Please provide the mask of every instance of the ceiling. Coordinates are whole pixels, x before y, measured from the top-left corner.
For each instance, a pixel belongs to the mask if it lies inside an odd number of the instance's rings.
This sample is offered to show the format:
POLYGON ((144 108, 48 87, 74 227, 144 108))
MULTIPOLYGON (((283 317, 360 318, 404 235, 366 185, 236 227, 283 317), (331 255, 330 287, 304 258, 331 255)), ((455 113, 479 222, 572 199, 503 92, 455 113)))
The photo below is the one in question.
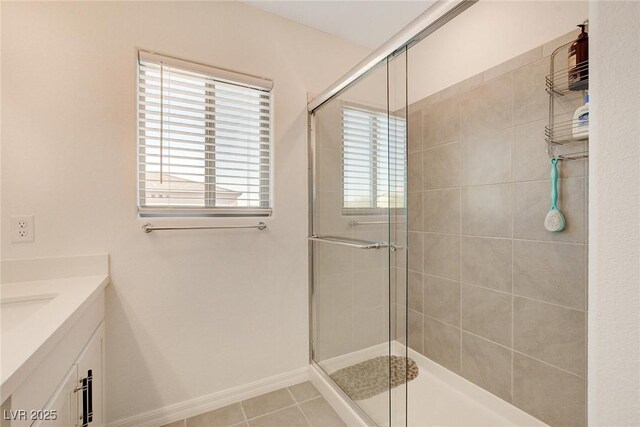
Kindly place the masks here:
POLYGON ((435 2, 433 0, 411 1, 398 0, 394 1, 386 0, 379 1, 373 0, 345 0, 341 1, 327 0, 302 0, 286 1, 247 0, 243 2, 291 20, 340 37, 360 45, 373 49, 378 47, 400 30, 435 2))

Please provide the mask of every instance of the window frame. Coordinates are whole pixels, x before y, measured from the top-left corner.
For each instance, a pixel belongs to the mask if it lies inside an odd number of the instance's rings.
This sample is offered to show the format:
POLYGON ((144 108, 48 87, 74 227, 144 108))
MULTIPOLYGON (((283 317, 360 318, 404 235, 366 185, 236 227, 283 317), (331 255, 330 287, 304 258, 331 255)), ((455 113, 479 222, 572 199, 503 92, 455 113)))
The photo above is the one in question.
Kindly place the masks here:
MULTIPOLYGON (((224 217, 264 217, 273 215, 274 193, 274 100, 273 81, 267 79, 168 56, 139 49, 136 67, 136 157, 137 166, 136 187, 136 205, 139 217, 159 217, 172 218, 205 217, 209 218, 224 217), (146 162, 143 142, 144 135, 141 129, 142 117, 145 112, 141 107, 141 95, 144 96, 144 92, 140 85, 143 74, 142 62, 156 63, 179 69, 183 71, 205 75, 210 79, 206 84, 203 96, 214 96, 213 82, 229 84, 247 89, 259 90, 267 94, 266 101, 260 100, 258 105, 268 101, 268 117, 267 126, 268 134, 263 136, 259 127, 258 152, 268 152, 268 158, 258 156, 258 170, 259 206, 215 206, 216 185, 215 150, 215 122, 204 126, 212 128, 205 131, 203 145, 204 159, 204 206, 145 206, 147 188, 141 178, 141 173, 145 173, 146 162), (266 188, 267 193, 261 192, 266 188), (267 173, 265 178, 265 168, 267 173)), ((203 124, 215 119, 215 100, 202 102, 205 107, 203 124)))

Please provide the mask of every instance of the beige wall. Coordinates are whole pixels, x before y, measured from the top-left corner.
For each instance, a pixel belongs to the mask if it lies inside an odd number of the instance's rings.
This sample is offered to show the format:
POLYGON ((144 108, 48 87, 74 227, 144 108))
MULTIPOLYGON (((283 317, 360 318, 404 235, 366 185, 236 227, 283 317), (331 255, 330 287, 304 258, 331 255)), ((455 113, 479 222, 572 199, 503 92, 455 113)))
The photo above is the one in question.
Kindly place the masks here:
MULTIPOLYGON (((112 421, 303 367, 307 365, 307 183, 306 112, 307 92, 319 92, 368 53, 362 48, 236 2, 131 2, 17 3, 2 4, 2 252, 5 259, 110 252, 113 284, 107 290, 107 380, 108 420, 112 421), (273 79, 275 83, 274 211, 266 231, 172 232, 144 235, 136 210, 136 50, 141 48, 273 79), (12 244, 7 234, 11 214, 35 214, 36 233, 35 244, 12 244)), ((153 220, 153 224, 254 224, 256 219, 153 220)))
POLYGON ((589 424, 593 426, 607 426, 640 425, 640 115, 637 110, 640 97, 640 79, 634 76, 634 70, 640 69, 640 39, 637 33, 622 30, 640 22, 640 3, 631 1, 592 1, 590 5, 591 21, 590 64, 591 114, 590 207, 589 343, 589 424))
MULTIPOLYGON (((409 264, 408 297, 409 345, 433 360, 553 426, 582 426, 586 425, 587 210, 586 202, 587 186, 585 160, 561 162, 560 205, 568 225, 562 233, 549 233, 543 226, 550 202, 549 164, 544 133, 547 122, 549 97, 545 90, 545 77, 549 72, 549 52, 576 36, 574 31, 568 37, 546 44, 409 106, 409 264)), ((572 112, 581 103, 581 94, 574 93, 563 107, 572 112)))

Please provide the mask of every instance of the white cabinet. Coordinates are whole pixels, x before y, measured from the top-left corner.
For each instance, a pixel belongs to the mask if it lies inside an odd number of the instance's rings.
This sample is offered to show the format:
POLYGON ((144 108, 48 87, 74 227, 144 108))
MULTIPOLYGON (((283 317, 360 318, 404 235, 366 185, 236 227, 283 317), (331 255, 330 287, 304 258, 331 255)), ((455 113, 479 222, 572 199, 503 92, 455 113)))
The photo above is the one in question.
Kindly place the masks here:
POLYGON ((5 419, 4 412, 0 419, 0 427, 74 427, 83 425, 82 416, 85 412, 88 427, 105 426, 104 412, 105 408, 103 388, 104 380, 104 292, 100 291, 88 304, 84 311, 75 314, 72 322, 66 325, 64 333, 58 334, 55 344, 45 353, 38 355, 41 359, 2 404, 2 409, 8 411, 9 419, 5 419), (91 384, 87 383, 86 389, 82 390, 82 380, 87 378, 90 371, 92 379, 91 384), (92 418, 88 413, 91 408, 93 412, 92 418), (52 416, 55 410, 55 420, 52 416))
POLYGON ((104 380, 103 375, 104 326, 101 325, 81 354, 76 364, 79 378, 78 385, 82 386, 83 380, 86 380, 84 395, 82 391, 78 391, 78 425, 82 426, 86 420, 88 426, 100 426, 104 425, 103 405, 104 389, 103 384, 104 380), (83 421, 83 416, 86 417, 83 421))
POLYGON ((77 368, 74 364, 65 377, 63 381, 52 397, 50 401, 41 413, 41 419, 34 422, 32 426, 36 427, 55 426, 65 427, 69 426, 74 427, 78 411, 76 393, 76 388, 78 384, 77 368))
POLYGON ((104 326, 101 324, 79 356, 56 391, 51 397, 39 415, 44 419, 34 421, 31 427, 62 427, 101 426, 105 424, 103 418, 103 374, 104 326))
MULTIPOLYGON (((1 427, 97 427, 105 425, 104 412, 104 323, 100 322, 92 335, 87 334, 73 353, 75 355, 66 359, 66 371, 60 370, 62 380, 49 381, 57 369, 50 369, 64 362, 58 349, 50 353, 48 361, 35 371, 7 401, 3 408, 20 415, 10 420, 2 418, 1 427)), ((62 349, 68 348, 63 345, 62 349)))

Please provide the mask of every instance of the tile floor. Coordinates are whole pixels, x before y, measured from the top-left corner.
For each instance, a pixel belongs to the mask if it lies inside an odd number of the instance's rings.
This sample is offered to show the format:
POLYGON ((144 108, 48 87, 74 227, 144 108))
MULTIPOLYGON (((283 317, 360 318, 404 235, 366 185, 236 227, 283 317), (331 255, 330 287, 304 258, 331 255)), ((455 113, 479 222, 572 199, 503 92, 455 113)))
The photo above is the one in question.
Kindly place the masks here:
POLYGON ((162 426, 166 427, 226 427, 230 426, 247 427, 340 427, 347 426, 311 383, 307 381, 293 386, 281 389, 209 412, 162 426))

